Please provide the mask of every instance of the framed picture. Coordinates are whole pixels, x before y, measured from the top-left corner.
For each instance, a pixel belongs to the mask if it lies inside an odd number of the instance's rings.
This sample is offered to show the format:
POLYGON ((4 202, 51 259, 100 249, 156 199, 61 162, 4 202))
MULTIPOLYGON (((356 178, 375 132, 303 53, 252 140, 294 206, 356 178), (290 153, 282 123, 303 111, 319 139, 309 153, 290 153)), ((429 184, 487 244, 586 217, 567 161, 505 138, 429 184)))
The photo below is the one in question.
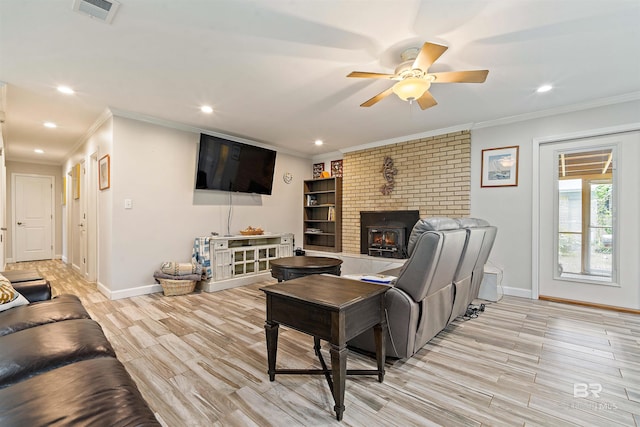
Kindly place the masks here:
POLYGON ((76 200, 80 198, 80 184, 81 170, 81 166, 78 162, 73 168, 73 174, 72 178, 73 188, 73 196, 76 200))
POLYGON ((518 164, 519 146, 511 146, 502 148, 486 149, 482 150, 481 183, 481 187, 493 187, 514 186, 518 186, 518 164))
POLYGON ((102 157, 99 161, 98 169, 99 171, 99 189, 104 190, 110 188, 110 156, 107 154, 102 157))
POLYGON ((324 170, 324 163, 315 163, 317 164, 313 164, 313 179, 315 179, 320 178, 322 173, 324 170))
POLYGON ((333 160, 335 161, 331 161, 331 176, 336 177, 342 177, 343 175, 343 161, 341 160, 333 160))

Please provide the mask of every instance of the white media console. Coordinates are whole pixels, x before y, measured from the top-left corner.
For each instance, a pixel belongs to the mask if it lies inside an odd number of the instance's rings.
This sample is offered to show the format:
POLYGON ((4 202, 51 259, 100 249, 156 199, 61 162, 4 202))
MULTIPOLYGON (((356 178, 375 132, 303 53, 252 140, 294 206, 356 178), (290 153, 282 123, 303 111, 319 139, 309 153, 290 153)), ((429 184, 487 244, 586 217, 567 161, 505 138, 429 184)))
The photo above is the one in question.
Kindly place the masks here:
POLYGON ((203 283, 202 290, 208 292, 212 292, 250 284, 270 278, 270 260, 293 255, 293 233, 282 233, 280 234, 250 235, 241 235, 213 237, 210 240, 210 253, 212 273, 213 277, 203 283))

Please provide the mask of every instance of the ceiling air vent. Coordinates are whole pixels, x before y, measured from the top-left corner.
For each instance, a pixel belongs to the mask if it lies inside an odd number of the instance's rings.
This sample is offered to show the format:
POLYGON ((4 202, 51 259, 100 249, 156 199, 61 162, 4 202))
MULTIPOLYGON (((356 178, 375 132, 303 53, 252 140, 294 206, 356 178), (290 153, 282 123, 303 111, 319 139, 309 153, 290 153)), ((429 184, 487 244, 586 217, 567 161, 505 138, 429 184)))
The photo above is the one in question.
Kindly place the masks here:
POLYGON ((106 23, 111 23, 116 12, 120 4, 118 1, 112 0, 74 0, 73 6, 73 10, 97 19, 106 23))

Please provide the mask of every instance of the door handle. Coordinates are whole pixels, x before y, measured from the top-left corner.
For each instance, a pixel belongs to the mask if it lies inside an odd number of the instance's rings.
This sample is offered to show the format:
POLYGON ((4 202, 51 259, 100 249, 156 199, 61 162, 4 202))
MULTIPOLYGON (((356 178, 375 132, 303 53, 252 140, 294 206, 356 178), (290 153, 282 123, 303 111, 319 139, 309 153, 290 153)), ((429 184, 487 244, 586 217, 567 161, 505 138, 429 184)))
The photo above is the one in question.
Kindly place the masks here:
POLYGON ((17 222, 17 225, 23 225, 23 223, 21 222, 17 222))

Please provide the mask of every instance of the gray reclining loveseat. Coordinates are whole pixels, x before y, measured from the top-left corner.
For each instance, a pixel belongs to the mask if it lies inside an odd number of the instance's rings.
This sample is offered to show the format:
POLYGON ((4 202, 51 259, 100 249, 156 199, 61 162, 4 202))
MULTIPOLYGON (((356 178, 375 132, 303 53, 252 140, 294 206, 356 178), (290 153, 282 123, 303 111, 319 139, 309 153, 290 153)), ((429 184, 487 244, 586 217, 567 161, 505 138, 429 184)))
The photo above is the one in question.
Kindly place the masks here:
MULTIPOLYGON (((386 348, 387 356, 398 358, 409 358, 457 317, 464 314, 468 306, 477 296, 484 266, 493 244, 496 228, 488 225, 486 221, 468 218, 455 219, 439 217, 419 220, 413 227, 408 244, 409 257, 402 268, 382 273, 397 276, 391 288, 386 294, 386 305, 388 329, 386 348)), ((368 331, 347 342, 350 347, 371 352, 376 351, 372 331, 368 331)))

